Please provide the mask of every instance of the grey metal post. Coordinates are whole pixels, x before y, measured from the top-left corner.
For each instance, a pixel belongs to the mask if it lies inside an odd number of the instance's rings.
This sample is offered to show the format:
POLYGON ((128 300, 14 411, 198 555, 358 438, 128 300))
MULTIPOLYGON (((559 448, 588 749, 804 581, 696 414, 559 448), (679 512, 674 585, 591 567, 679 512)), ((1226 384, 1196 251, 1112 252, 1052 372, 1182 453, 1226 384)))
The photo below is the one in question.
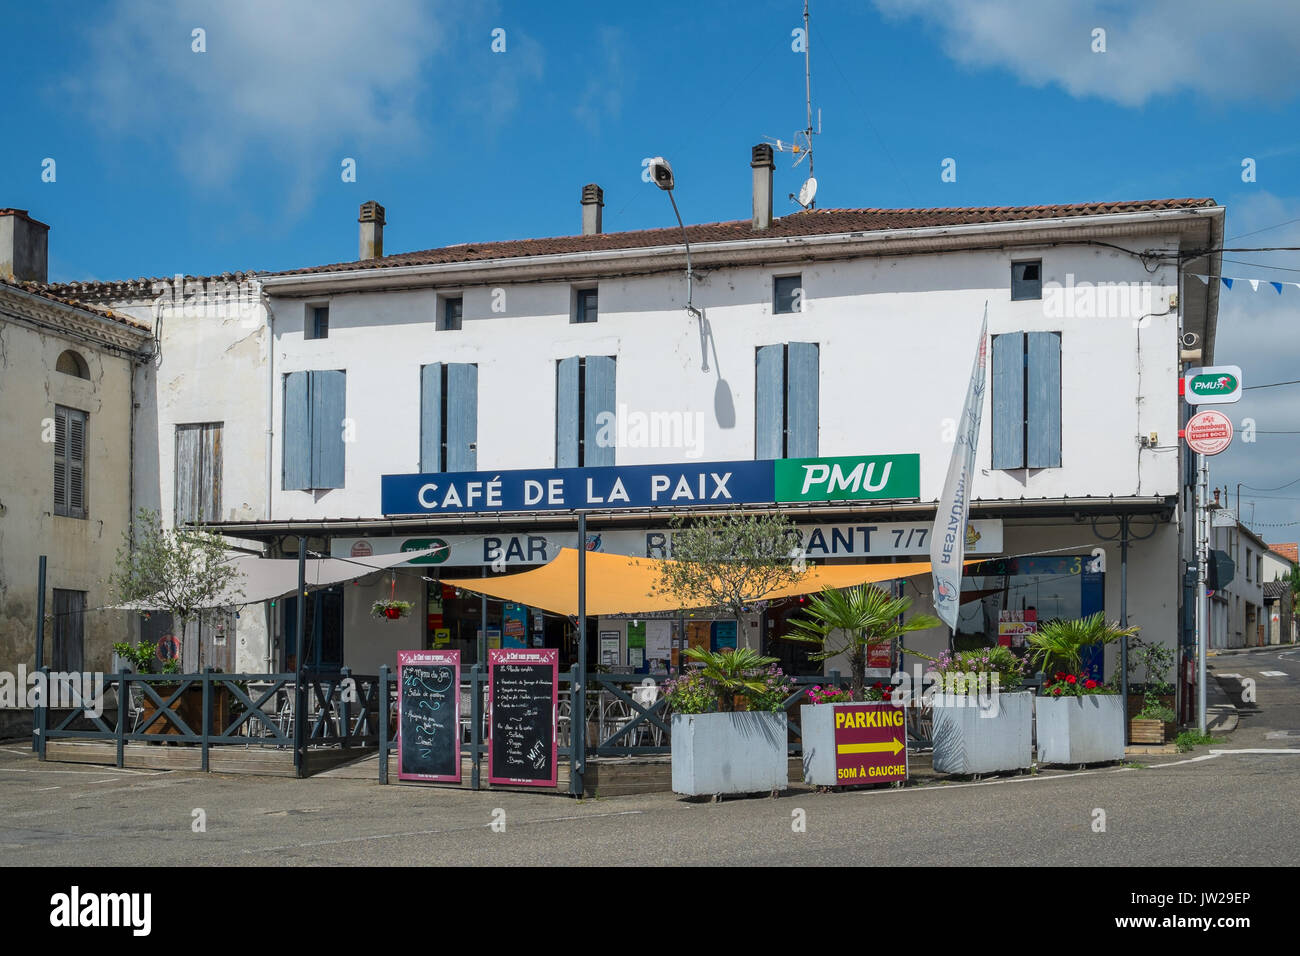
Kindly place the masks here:
POLYGON ((382 664, 379 670, 380 699, 379 744, 379 780, 381 784, 388 784, 389 739, 388 732, 390 714, 390 700, 388 686, 389 678, 387 664, 382 664))
MULTIPOLYGON (((479 676, 484 665, 476 662, 470 669, 471 699, 471 790, 477 790, 481 789, 481 772, 479 754, 479 750, 481 742, 482 715, 482 696, 479 686, 479 676)), ((483 632, 486 633, 486 625, 483 632)))
MULTIPOLYGON (((1130 515, 1125 514, 1120 517, 1121 527, 1120 618, 1120 627, 1127 627, 1127 577, 1130 515)), ((1128 698, 1128 679, 1127 675, 1128 659, 1128 636, 1123 636, 1120 643, 1121 703, 1126 736, 1129 723, 1128 698)))
POLYGON ((304 723, 306 719, 306 699, 304 683, 305 675, 305 605, 306 597, 305 576, 306 540, 304 536, 298 536, 298 572, 296 609, 297 651, 297 666, 294 707, 294 759, 296 775, 300 777, 305 775, 305 737, 304 723))
POLYGON ((578 552, 577 583, 578 646, 577 681, 573 693, 573 725, 581 720, 581 729, 574 751, 571 767, 572 786, 576 784, 578 796, 585 792, 586 726, 585 694, 587 651, 586 610, 586 511, 578 513, 578 552))
MULTIPOLYGON (((487 631, 488 603, 487 593, 480 593, 480 630, 477 643, 477 663, 486 665, 488 645, 487 631)), ((481 569, 481 576, 485 578, 488 576, 488 568, 485 564, 481 569)))
POLYGON ((212 682, 211 677, 212 669, 209 665, 202 670, 201 747, 201 769, 206 773, 209 769, 210 728, 212 713, 212 702, 211 698, 212 682))
POLYGON ((1198 729, 1203 736, 1206 732, 1207 720, 1206 662, 1209 640, 1209 602, 1207 590, 1208 550, 1208 513, 1206 509, 1208 494, 1208 466, 1205 454, 1198 454, 1199 479, 1197 508, 1198 522, 1198 537, 1197 640, 1198 673, 1197 677, 1198 711, 1198 729))
POLYGON ((41 666, 38 672, 43 675, 42 688, 40 699, 41 704, 34 717, 37 726, 38 748, 38 755, 40 760, 45 761, 46 754, 48 722, 47 698, 49 691, 49 668, 41 666))
MULTIPOLYGON (((34 663, 34 670, 39 671, 43 665, 45 604, 47 556, 41 555, 38 559, 38 579, 35 640, 34 663)), ((34 715, 34 727, 32 747, 33 752, 43 752, 37 731, 38 725, 34 715)), ((38 710, 43 712, 45 705, 45 695, 41 695, 38 710)))
POLYGON ((125 724, 130 704, 130 696, 125 667, 120 666, 118 674, 117 694, 118 706, 118 715, 116 730, 116 767, 124 768, 125 724))

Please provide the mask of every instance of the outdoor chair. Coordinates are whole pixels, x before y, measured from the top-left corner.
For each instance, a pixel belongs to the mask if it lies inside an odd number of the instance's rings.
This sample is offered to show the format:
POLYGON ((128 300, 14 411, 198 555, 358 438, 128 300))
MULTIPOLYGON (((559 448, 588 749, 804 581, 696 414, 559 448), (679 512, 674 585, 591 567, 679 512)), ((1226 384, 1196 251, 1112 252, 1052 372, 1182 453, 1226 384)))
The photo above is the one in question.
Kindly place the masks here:
MULTIPOLYGON (((250 716, 243 726, 242 733, 248 737, 263 737, 274 736, 274 731, 256 716, 250 716)), ((265 715, 272 725, 277 725, 280 716, 278 706, 277 695, 273 694, 260 706, 261 713, 265 715)), ((270 681, 248 681, 246 694, 255 705, 259 699, 274 683, 270 681)), ((251 746, 250 742, 246 741, 245 746, 251 746)))
MULTIPOLYGON (((131 733, 137 732, 144 710, 143 702, 144 692, 141 684, 137 681, 130 681, 128 685, 129 689, 127 696, 128 700, 128 711, 131 721, 131 733)), ((122 695, 119 693, 119 701, 122 695)))

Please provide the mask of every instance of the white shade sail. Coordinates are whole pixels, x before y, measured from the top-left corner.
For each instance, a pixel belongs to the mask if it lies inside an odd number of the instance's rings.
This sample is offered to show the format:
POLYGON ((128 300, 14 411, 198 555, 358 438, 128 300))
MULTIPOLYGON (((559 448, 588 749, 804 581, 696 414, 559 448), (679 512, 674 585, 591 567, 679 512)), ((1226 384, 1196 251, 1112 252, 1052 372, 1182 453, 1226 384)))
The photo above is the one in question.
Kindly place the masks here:
MULTIPOLYGON (((229 585, 206 606, 210 608, 220 608, 259 603, 296 593, 298 578, 298 562, 296 558, 272 559, 232 552, 228 562, 236 568, 236 574, 229 585)), ((354 558, 308 558, 305 562, 305 587, 310 590, 352 580, 375 571, 382 571, 416 558, 426 556, 443 549, 439 547, 421 550, 354 558)), ((146 611, 166 608, 166 604, 155 597, 114 605, 114 609, 146 611)))

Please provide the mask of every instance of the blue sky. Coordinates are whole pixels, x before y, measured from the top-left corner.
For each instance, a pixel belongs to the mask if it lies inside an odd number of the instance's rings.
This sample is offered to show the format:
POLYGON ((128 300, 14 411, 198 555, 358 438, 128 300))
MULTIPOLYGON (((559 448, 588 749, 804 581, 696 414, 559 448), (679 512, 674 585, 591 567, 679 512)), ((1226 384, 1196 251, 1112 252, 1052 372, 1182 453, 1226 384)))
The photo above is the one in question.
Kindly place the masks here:
MULTIPOLYGON (((289 2, 38 4, 3 0, 0 15, 10 39, 1 68, 4 134, 0 146, 0 205, 24 208, 50 225, 50 270, 53 281, 290 268, 356 258, 357 205, 373 198, 387 207, 386 251, 392 253, 462 242, 575 233, 580 225, 580 186, 593 181, 605 187, 605 231, 672 225, 665 197, 640 179, 642 158, 662 154, 673 162, 682 216, 695 223, 749 216, 749 147, 768 136, 788 140, 804 123, 803 58, 791 48, 802 15, 799 1, 587 3, 289 2), (357 182, 340 179, 343 159, 356 160, 357 182), (496 28, 505 30, 505 53, 490 49, 496 28), (195 28, 205 30, 206 52, 192 51, 195 28), (41 181, 46 158, 55 160, 55 182, 41 181)), ((820 207, 1009 205, 1210 195, 1228 207, 1228 237, 1254 232, 1241 245, 1299 245, 1300 193, 1300 5, 1279 0, 1170 0, 1133 3, 1096 0, 812 0, 813 97, 824 118, 816 155, 820 207), (957 182, 941 182, 941 162, 957 162, 957 182), (1242 182, 1242 160, 1256 161, 1256 182, 1242 182), (1105 52, 1093 52, 1095 29, 1105 29, 1105 52)), ((1247 383, 1298 378, 1294 326, 1300 289, 1285 297, 1224 293, 1218 359, 1243 366, 1247 383)), ((1299 435, 1262 435, 1213 461, 1211 482, 1273 488, 1300 477, 1299 435)), ((1268 540, 1296 540, 1300 519, 1300 484, 1243 495, 1268 540)), ((1257 390, 1232 411, 1264 431, 1300 430, 1300 387, 1257 390)), ((1232 253, 1225 274, 1300 279, 1300 254, 1232 253)), ((796 190, 804 174, 779 160, 777 197, 796 190)), ((796 208, 778 197, 778 215, 796 208)))

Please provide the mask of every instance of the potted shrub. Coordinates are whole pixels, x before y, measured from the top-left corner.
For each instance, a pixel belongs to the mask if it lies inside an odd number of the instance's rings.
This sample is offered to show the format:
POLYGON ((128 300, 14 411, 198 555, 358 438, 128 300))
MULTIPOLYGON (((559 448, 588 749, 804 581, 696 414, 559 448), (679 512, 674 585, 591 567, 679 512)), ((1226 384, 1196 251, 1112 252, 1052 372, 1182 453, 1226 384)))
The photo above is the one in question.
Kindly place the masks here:
POLYGON ((374 601, 371 610, 372 616, 387 620, 396 620, 408 616, 412 607, 411 602, 389 599, 374 601))
MULTIPOLYGON (((836 715, 862 710, 862 704, 875 704, 899 722, 894 734, 896 749, 891 753, 895 760, 891 762, 906 767, 907 735, 901 700, 892 707, 895 688, 879 681, 863 690, 861 700, 854 701, 851 689, 832 686, 815 686, 807 692, 808 703, 801 707, 800 718, 803 778, 806 783, 818 787, 850 786, 876 783, 870 777, 845 780, 846 776, 858 774, 864 766, 859 759, 839 755, 836 737, 837 727, 841 725, 836 715)), ((880 770, 880 764, 871 763, 872 768, 880 770)))
MULTIPOLYGON (((173 657, 160 661, 157 656, 157 646, 154 642, 141 641, 133 645, 125 642, 113 643, 112 648, 118 658, 128 663, 133 672, 140 675, 157 674, 169 675, 180 673, 180 658, 173 657)), ((172 721, 158 716, 158 704, 141 689, 137 696, 143 711, 137 725, 139 732, 147 733, 177 735, 183 731, 172 721)), ((202 686, 191 685, 170 707, 190 729, 197 733, 201 732, 202 686)), ((149 686, 165 701, 179 688, 180 682, 149 681, 149 686)), ((125 693, 119 689, 119 698, 125 693)))
POLYGON ((1007 647, 995 646, 954 653, 946 652, 933 659, 925 695, 931 707, 934 771, 963 775, 1027 769, 1032 765, 1032 694, 1018 691, 1024 680, 1024 660, 1007 647))
POLYGON ((1155 695, 1148 695, 1142 708, 1130 721, 1130 742, 1137 744, 1164 744, 1173 730, 1176 717, 1174 710, 1164 704, 1155 695))
POLYGON ((1082 672, 1081 659, 1084 647, 1113 643, 1137 633, 1138 627, 1121 628, 1116 624, 1106 624, 1103 613, 1099 612, 1083 619, 1048 621, 1027 638, 1033 659, 1053 678, 1044 682, 1037 709, 1037 741, 1039 762, 1045 764, 1082 764, 1123 760, 1126 739, 1122 699, 1113 689, 1082 672))
POLYGON ((788 782, 788 720, 783 706, 792 684, 774 665, 776 658, 764 657, 747 647, 711 652, 692 647, 685 654, 702 665, 667 683, 665 691, 672 714, 671 759, 673 792, 689 796, 712 795, 716 799, 726 793, 773 792, 784 790, 788 782), (743 700, 748 709, 738 709, 743 700))
POLYGON ((1168 725, 1162 733, 1171 737, 1175 729, 1176 715, 1173 710, 1175 705, 1174 686, 1166 678, 1172 675, 1176 658, 1176 650, 1171 646, 1156 642, 1148 642, 1135 637, 1130 643, 1128 651, 1128 667, 1129 679, 1127 705, 1127 712, 1131 717, 1153 707, 1169 712, 1168 725))

